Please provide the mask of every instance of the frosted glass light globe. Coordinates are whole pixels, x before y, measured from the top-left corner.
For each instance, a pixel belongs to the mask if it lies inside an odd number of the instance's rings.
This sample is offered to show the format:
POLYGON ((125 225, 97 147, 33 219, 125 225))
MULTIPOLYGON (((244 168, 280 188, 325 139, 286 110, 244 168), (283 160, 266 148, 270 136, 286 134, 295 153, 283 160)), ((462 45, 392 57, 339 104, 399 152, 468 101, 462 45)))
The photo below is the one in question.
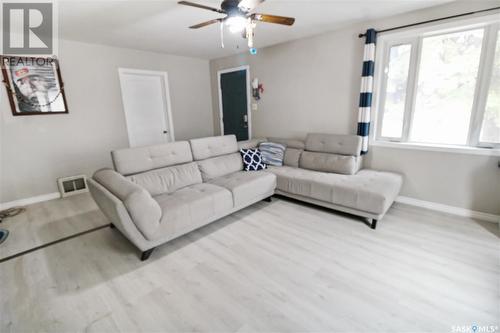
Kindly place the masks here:
POLYGON ((245 28, 247 23, 247 19, 245 17, 241 16, 231 16, 233 17, 229 17, 226 21, 226 25, 229 27, 229 31, 232 33, 237 33, 242 32, 245 28))

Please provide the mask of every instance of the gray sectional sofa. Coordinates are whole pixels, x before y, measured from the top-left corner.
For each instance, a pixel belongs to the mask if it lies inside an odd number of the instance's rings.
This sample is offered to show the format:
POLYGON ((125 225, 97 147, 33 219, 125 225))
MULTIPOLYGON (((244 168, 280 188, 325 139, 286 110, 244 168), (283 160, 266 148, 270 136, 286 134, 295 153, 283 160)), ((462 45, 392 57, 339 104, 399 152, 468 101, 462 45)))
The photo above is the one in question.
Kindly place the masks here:
POLYGON ((270 167, 264 171, 243 171, 243 163, 238 149, 256 146, 266 139, 237 142, 234 135, 204 138, 145 147, 117 150, 112 152, 114 169, 99 169, 88 182, 90 191, 97 204, 114 226, 141 251, 141 260, 148 259, 155 247, 259 201, 269 199, 275 193, 372 219, 372 228, 376 227, 376 221, 384 215, 398 194, 402 184, 402 177, 398 174, 361 169, 360 137, 322 134, 310 134, 305 142, 269 137, 269 141, 280 142, 286 145, 284 165, 280 167, 270 167))

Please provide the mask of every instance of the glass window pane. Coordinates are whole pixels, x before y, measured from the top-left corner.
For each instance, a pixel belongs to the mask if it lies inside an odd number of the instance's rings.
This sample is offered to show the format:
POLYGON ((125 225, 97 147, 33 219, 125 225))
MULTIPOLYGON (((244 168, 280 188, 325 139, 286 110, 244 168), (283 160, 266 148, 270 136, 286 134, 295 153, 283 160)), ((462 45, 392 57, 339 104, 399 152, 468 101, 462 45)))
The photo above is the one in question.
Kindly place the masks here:
POLYGON ((390 50, 388 66, 386 69, 387 79, 385 95, 385 101, 383 109, 383 115, 381 137, 387 137, 400 138, 402 134, 406 95, 407 82, 410 62, 411 48, 411 44, 404 44, 402 45, 392 46, 390 50))
POLYGON ((466 144, 477 77, 484 29, 479 29, 423 38, 416 102, 410 135, 410 140, 417 142, 449 144, 466 144))
POLYGON ((494 65, 489 90, 481 132, 480 139, 481 142, 500 143, 500 31, 497 36, 494 65))

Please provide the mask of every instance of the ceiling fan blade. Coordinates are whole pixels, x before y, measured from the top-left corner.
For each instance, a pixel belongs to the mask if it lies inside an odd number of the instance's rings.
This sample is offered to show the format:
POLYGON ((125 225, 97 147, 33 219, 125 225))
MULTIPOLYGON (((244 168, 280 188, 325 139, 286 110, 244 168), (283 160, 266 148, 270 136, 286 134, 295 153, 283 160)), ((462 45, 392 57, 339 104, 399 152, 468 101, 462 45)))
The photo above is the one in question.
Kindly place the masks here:
POLYGON ((250 16, 253 20, 260 21, 270 23, 272 23, 286 25, 290 26, 294 24, 295 20, 295 18, 272 15, 264 14, 253 14, 250 16))
POLYGON ((208 21, 198 24, 188 27, 191 29, 196 29, 200 28, 216 23, 223 21, 223 19, 215 19, 208 21))
POLYGON ((241 0, 238 5, 239 8, 245 11, 250 11, 254 9, 259 5, 265 1, 266 0, 241 0))
POLYGON ((194 7, 208 10, 223 14, 226 12, 221 9, 219 9, 203 5, 187 1, 179 1, 178 4, 194 7))

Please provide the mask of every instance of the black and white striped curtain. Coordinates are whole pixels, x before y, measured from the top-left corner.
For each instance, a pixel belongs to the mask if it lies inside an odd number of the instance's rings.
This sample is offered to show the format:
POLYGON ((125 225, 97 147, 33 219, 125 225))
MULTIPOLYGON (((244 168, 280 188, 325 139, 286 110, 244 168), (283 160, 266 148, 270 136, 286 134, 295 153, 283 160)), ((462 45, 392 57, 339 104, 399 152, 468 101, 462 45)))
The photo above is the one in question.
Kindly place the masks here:
POLYGON ((372 103, 373 79, 374 75, 375 61, 376 30, 370 28, 366 33, 366 38, 364 51, 360 98, 359 105, 358 126, 357 135, 362 137, 362 144, 361 155, 368 153, 368 145, 370 126, 371 107, 372 103))

